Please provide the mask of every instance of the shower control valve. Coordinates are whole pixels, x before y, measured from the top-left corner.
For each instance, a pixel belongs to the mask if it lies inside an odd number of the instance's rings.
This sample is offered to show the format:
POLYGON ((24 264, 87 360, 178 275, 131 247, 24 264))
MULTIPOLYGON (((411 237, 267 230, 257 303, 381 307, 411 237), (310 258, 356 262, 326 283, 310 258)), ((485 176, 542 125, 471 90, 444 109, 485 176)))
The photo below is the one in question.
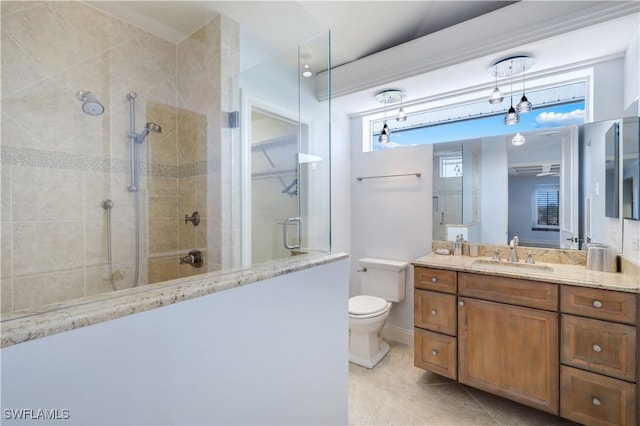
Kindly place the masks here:
POLYGON ((184 218, 185 224, 186 224, 191 221, 194 226, 198 226, 200 222, 200 216, 198 212, 196 211, 195 213, 194 211, 190 217, 187 213, 184 218))
POLYGON ((179 262, 182 266, 182 264, 190 264, 194 267, 200 268, 199 267, 203 266, 203 253, 199 250, 195 249, 190 251, 188 255, 179 258, 179 262))

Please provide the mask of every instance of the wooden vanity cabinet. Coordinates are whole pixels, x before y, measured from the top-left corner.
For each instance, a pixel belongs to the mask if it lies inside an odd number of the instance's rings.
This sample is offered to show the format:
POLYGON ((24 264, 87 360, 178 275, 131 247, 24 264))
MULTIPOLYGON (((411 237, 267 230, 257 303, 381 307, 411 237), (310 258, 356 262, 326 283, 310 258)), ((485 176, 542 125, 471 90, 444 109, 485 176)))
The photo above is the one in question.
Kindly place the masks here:
POLYGON ((640 322, 640 294, 472 273, 414 266, 414 287, 415 365, 468 385, 589 426, 639 426, 640 338, 637 333, 640 322))
POLYGON ((561 286, 561 379, 561 416, 586 425, 613 425, 636 426, 638 422, 638 298, 636 294, 597 289, 568 286, 561 286))
POLYGON ((455 380, 457 379, 457 317, 456 307, 457 273, 454 271, 414 267, 414 365, 418 367, 455 380))
POLYGON ((559 414, 559 379, 557 286, 523 280, 465 273, 459 272, 458 277, 459 294, 458 305, 458 374, 460 382, 553 414, 559 414), (547 307, 550 311, 538 309, 539 304, 547 307), (469 297, 481 295, 485 300, 469 297), (520 305, 513 305, 514 300, 520 305))

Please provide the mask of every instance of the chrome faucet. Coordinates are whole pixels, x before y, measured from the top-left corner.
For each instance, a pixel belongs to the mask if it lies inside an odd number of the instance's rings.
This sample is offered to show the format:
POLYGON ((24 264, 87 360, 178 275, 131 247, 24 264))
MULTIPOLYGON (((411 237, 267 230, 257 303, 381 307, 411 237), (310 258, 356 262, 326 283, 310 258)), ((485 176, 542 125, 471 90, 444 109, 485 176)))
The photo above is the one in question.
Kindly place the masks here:
POLYGON ((498 249, 494 249, 493 252, 492 261, 496 261, 499 262, 500 260, 500 250, 498 249))
POLYGON ((508 261, 513 263, 517 263, 519 261, 517 256, 517 252, 516 250, 518 243, 518 237, 514 235, 514 238, 509 242, 510 252, 508 257, 508 261))
POLYGON ((532 256, 533 253, 529 251, 525 252, 526 256, 527 254, 527 259, 525 261, 526 264, 535 264, 535 262, 532 256))

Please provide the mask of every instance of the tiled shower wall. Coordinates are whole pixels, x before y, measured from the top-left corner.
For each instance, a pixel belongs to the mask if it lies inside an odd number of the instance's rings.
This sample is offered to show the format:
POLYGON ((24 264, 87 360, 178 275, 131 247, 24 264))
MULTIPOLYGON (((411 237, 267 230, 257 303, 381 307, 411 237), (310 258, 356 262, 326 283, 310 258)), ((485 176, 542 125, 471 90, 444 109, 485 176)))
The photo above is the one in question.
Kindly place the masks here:
MULTIPOLYGON (((99 206, 102 199, 113 199, 112 222, 114 268, 117 288, 130 288, 134 273, 134 195, 128 192, 129 108, 126 93, 137 92, 137 132, 150 120, 163 127, 162 135, 151 134, 141 147, 142 162, 140 182, 142 229, 140 283, 155 282, 222 267, 237 261, 231 256, 225 258, 220 249, 222 239, 233 232, 231 219, 222 217, 226 210, 232 211, 233 189, 233 175, 221 163, 231 164, 229 146, 230 130, 221 128, 223 109, 238 107, 231 82, 221 83, 238 72, 237 43, 237 25, 220 15, 178 46, 78 2, 2 2, 2 77, 1 250, 2 314, 112 290, 108 278, 105 211, 99 206), (207 267, 200 270, 184 265, 165 275, 155 262, 164 257, 177 263, 177 257, 192 248, 202 248, 207 254, 207 267), (91 90, 105 107, 105 113, 96 117, 84 114, 74 93, 79 90, 91 90), (199 228, 184 224, 184 214, 198 210, 203 218, 199 228)), ((231 254, 238 249, 229 244, 231 254)))

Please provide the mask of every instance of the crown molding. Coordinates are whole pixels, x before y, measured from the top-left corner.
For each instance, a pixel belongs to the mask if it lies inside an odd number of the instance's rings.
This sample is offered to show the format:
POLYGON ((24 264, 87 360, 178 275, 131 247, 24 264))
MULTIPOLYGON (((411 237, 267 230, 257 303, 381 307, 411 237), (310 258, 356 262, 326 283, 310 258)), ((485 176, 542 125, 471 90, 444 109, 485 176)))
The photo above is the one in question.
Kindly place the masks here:
MULTIPOLYGON (((542 40, 640 12, 640 2, 632 1, 619 2, 603 1, 563 1, 545 2, 541 8, 541 2, 524 0, 479 17, 335 68, 331 70, 331 96, 335 98, 436 70, 502 52, 542 40)), ((328 78, 320 78, 316 95, 320 101, 328 100, 329 92, 328 78)))

